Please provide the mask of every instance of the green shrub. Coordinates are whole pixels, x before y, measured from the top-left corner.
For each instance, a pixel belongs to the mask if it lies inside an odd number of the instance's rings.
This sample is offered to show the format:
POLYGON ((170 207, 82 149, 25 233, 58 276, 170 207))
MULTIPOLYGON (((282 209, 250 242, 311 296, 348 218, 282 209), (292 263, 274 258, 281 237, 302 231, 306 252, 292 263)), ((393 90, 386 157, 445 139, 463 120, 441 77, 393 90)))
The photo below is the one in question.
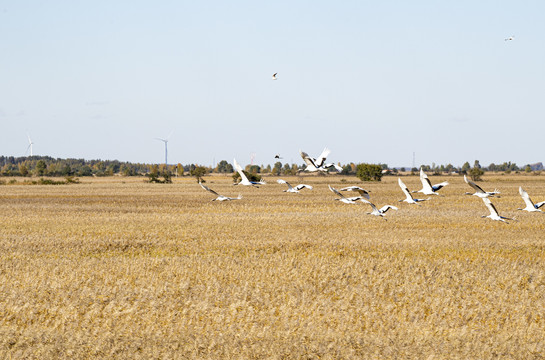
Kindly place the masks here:
POLYGON ((469 175, 472 181, 479 181, 484 173, 484 172, 481 168, 475 167, 470 170, 469 171, 469 175))
POLYGON ((357 165, 356 169, 356 173, 357 177, 364 181, 381 181, 382 175, 382 168, 380 165, 374 164, 362 163, 357 165))

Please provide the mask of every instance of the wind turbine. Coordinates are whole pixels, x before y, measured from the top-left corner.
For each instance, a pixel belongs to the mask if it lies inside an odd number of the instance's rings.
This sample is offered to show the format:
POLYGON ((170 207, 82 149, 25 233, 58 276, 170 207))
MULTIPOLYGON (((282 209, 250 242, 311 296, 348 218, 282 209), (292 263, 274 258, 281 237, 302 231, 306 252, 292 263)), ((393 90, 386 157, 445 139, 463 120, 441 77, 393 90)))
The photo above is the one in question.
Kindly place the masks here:
POLYGON ((167 145, 170 137, 172 135, 172 131, 168 136, 168 137, 164 139, 162 138, 154 138, 157 140, 164 142, 165 148, 165 166, 168 167, 168 149, 167 145))
POLYGON ((33 143, 29 135, 27 133, 27 137, 29 142, 29 146, 27 148, 26 152, 27 154, 30 149, 30 155, 32 158, 33 154, 33 146, 32 148, 33 143))

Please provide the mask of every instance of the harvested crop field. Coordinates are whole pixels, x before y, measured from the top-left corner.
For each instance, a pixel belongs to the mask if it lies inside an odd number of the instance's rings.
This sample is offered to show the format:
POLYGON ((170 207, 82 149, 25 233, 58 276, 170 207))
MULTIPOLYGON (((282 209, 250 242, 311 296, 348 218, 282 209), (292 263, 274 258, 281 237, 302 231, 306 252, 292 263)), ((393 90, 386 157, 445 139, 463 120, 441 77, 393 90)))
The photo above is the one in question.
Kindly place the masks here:
MULTIPOLYGON (((302 181, 315 187, 292 195, 272 177, 260 188, 233 186, 231 177, 206 177, 206 185, 225 196, 244 196, 241 201, 217 202, 191 178, 175 179, 173 184, 147 184, 140 178, 82 178, 78 185, 0 185, 0 358, 46 359, 51 358, 197 358, 233 359, 452 358, 544 358, 545 346, 545 214, 516 211, 525 206, 517 190, 521 184, 535 202, 545 201, 545 176, 487 175, 480 184, 487 189, 499 188, 502 198, 491 198, 501 215, 517 219, 507 224, 480 217, 489 214, 481 199, 463 194, 471 190, 460 176, 429 177, 433 183, 447 180, 451 183, 429 201, 416 205, 397 202, 403 197, 395 177, 384 177, 381 183, 363 183, 354 177, 330 176, 285 177, 294 185, 302 181), (379 207, 390 203, 400 209, 387 211, 385 219, 365 214, 372 209, 366 204, 347 205, 335 200, 328 183, 337 188, 356 184, 371 190, 371 200, 379 207)), ((418 176, 407 176, 402 179, 412 191, 421 188, 418 176)))

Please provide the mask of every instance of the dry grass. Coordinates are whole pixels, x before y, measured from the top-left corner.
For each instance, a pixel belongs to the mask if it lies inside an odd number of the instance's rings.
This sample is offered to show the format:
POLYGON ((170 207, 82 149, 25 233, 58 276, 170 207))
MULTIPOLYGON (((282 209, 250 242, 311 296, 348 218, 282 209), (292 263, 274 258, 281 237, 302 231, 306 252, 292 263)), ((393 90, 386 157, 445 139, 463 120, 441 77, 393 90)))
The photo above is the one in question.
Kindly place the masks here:
MULTIPOLYGON (((217 203, 191 179, 176 179, 173 185, 146 184, 140 179, 83 179, 79 185, 44 186, 0 185, 0 358, 236 358, 298 359, 383 358, 543 358, 545 346, 545 214, 515 213, 523 204, 516 189, 522 184, 536 202, 545 200, 544 176, 510 176, 486 177, 485 189, 500 188, 503 198, 493 200, 502 216, 518 215, 518 221, 504 224, 479 217, 488 213, 479 198, 460 195, 470 190, 460 177, 431 177, 433 183, 447 179, 453 184, 440 191, 445 194, 419 206, 396 203, 403 197, 394 177, 386 177, 382 183, 365 183, 377 205, 394 204, 401 210, 388 212, 388 221, 364 214, 370 210, 364 204, 347 205, 331 200, 335 197, 326 187, 360 183, 354 178, 337 176, 304 178, 316 189, 289 195, 272 179, 261 189, 233 187, 229 177, 208 178, 208 186, 228 196, 244 195, 242 201, 217 203)), ((410 189, 420 189, 418 177, 403 178, 410 189)))

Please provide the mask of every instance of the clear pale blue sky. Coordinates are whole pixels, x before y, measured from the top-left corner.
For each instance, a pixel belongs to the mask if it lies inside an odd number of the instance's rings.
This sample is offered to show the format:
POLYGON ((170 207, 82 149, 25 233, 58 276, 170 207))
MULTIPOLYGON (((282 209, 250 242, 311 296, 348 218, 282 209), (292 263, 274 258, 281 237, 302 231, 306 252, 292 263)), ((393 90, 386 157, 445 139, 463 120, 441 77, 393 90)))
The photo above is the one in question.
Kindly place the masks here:
POLYGON ((479 159, 483 165, 511 160, 520 165, 545 160, 543 141, 545 126, 545 1, 315 1, 154 1, 0 0, 0 155, 24 156, 28 145, 27 132, 34 142, 34 155, 156 163, 164 163, 164 146, 154 137, 166 137, 172 132, 169 143, 169 163, 196 163, 208 165, 223 159, 247 164, 253 152, 257 164, 274 163, 274 154, 279 152, 285 161, 301 163, 299 148, 316 157, 326 145, 331 149, 330 162, 380 162, 395 166, 411 166, 414 151, 417 164, 455 164, 479 159), (273 73, 278 71, 278 81, 270 80, 273 73), (503 41, 514 34, 514 41, 503 41))

